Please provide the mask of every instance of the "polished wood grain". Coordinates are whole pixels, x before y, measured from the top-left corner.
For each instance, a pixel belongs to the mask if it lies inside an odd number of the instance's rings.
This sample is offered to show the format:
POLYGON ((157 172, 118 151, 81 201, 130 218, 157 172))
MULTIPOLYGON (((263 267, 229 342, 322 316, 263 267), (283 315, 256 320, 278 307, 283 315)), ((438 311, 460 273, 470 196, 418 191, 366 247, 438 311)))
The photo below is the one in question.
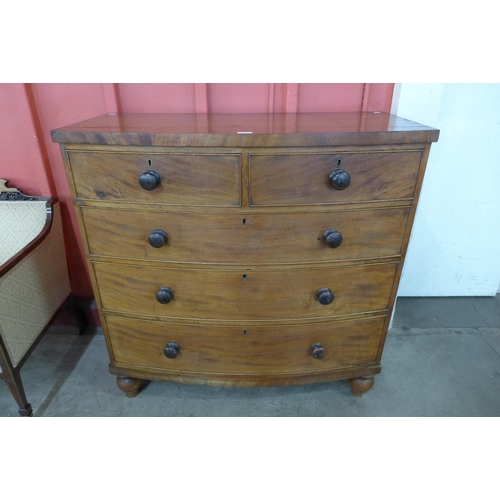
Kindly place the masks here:
POLYGON ((52 141, 67 144, 93 144, 131 146, 252 147, 329 146, 427 143, 437 141, 440 132, 430 127, 398 117, 383 113, 360 112, 356 113, 334 113, 264 114, 260 113, 244 114, 239 113, 229 114, 121 114, 115 113, 104 115, 51 131, 52 141))
POLYGON ((207 205, 240 206, 241 176, 240 155, 208 154, 202 155, 144 154, 87 152, 69 152, 68 155, 72 170, 78 198, 114 201, 129 201, 147 203, 161 203, 181 205, 207 205), (139 182, 140 176, 150 170, 156 172, 161 180, 158 186, 151 190, 142 189, 139 182))
POLYGON ((373 376, 381 371, 380 361, 404 261, 431 142, 438 141, 439 130, 382 113, 309 113, 301 114, 164 115, 109 114, 51 132, 54 142, 60 142, 82 234, 110 358, 110 372, 118 376, 117 384, 128 396, 135 396, 146 380, 248 387, 349 380, 353 394, 359 395, 373 387, 373 376))
POLYGON ((90 207, 82 207, 82 213, 91 254, 122 258, 177 262, 232 263, 264 264, 268 263, 329 262, 341 260, 364 259, 388 256, 399 256, 410 208, 313 213, 284 214, 191 214, 160 211, 113 210, 90 207), (336 229, 342 236, 342 243, 336 248, 328 248, 323 236, 327 229, 336 229), (164 231, 168 237, 168 241, 157 249, 148 242, 149 236, 157 229, 164 231))
POLYGON ((293 373, 323 371, 375 362, 385 317, 379 317, 306 325, 254 326, 249 327, 198 325, 183 325, 154 321, 144 321, 135 319, 107 316, 106 323, 111 334, 113 355, 116 362, 139 367, 143 366, 180 373, 191 372, 210 374, 218 373, 233 374, 254 374, 293 373), (165 346, 171 342, 177 343, 180 347, 179 355, 171 360, 164 355, 165 346), (320 341, 325 352, 322 359, 315 359, 310 352, 310 345, 320 341))
POLYGON ((103 309, 167 317, 218 319, 229 320, 279 320, 283 319, 329 317, 373 311, 385 310, 389 304, 389 297, 398 263, 394 262, 376 265, 270 270, 240 268, 232 270, 220 269, 162 268, 147 266, 129 266, 125 269, 122 265, 94 261, 94 268, 99 286, 103 309), (175 298, 169 304, 160 304, 156 299, 156 294, 162 286, 171 287, 175 298), (335 297, 331 304, 323 305, 318 301, 317 292, 322 287, 330 287, 335 297))
POLYGON ((406 198, 413 198, 417 174, 422 154, 420 150, 413 152, 382 152, 363 154, 297 154, 275 155, 250 155, 250 204, 271 206, 282 205, 307 205, 348 203, 406 198), (342 190, 334 189, 330 183, 330 173, 340 166, 351 176, 350 186, 342 190))
MULTIPOLYGON (((146 381, 154 380, 186 384, 193 384, 210 386, 241 387, 287 386, 346 380, 357 377, 380 374, 381 368, 380 363, 370 363, 322 371, 298 372, 264 374, 218 373, 166 371, 155 368, 112 362, 109 367, 110 373, 123 377, 132 377, 146 381)), ((349 392, 346 386, 345 394, 349 392)))

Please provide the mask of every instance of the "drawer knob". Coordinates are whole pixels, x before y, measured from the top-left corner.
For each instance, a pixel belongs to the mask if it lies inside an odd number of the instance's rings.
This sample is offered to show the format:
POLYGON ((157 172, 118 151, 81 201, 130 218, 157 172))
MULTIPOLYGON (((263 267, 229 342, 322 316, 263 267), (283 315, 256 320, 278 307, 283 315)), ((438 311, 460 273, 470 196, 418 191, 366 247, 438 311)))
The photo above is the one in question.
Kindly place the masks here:
POLYGON ((346 189, 350 183, 350 175, 342 169, 337 169, 330 173, 329 177, 330 183, 335 189, 340 190, 346 189))
POLYGON ((329 288, 320 288, 317 292, 317 297, 319 302, 323 305, 327 305, 333 302, 334 298, 334 295, 329 288))
POLYGON ((160 248, 164 246, 168 241, 168 236, 166 232, 162 230, 158 229, 156 229, 148 236, 148 241, 150 245, 156 248, 160 248))
POLYGON ((156 293, 156 297, 159 303, 163 304, 167 304, 171 302, 174 298, 174 293, 173 291, 170 287, 164 286, 159 289, 160 290, 156 293))
POLYGON ((161 182, 161 177, 156 171, 152 170, 148 170, 142 174, 139 178, 139 182, 142 188, 146 190, 151 191, 155 189, 161 182))
POLYGON ((324 240, 327 246, 331 248, 336 248, 342 244, 343 238, 341 234, 337 230, 333 229, 329 229, 324 232, 323 237, 324 240))
POLYGON ((325 353, 324 348, 323 348, 321 343, 317 342, 318 343, 313 343, 310 347, 310 354, 316 359, 323 359, 325 353))
POLYGON ((167 358, 172 359, 176 358, 180 352, 180 345, 174 342, 168 342, 164 350, 164 354, 167 358))

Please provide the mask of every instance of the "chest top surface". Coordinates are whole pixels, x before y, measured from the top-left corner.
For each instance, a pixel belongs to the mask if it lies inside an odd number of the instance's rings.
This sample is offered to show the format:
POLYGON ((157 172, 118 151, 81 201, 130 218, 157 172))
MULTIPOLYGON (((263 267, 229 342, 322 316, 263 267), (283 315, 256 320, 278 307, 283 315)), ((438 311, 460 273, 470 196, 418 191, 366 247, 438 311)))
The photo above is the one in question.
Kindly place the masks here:
POLYGON ((128 114, 110 113, 51 131, 53 141, 60 143, 143 146, 263 147, 372 145, 426 143, 438 141, 439 130, 389 114, 372 112, 346 113, 254 114, 144 114, 136 113, 128 114))

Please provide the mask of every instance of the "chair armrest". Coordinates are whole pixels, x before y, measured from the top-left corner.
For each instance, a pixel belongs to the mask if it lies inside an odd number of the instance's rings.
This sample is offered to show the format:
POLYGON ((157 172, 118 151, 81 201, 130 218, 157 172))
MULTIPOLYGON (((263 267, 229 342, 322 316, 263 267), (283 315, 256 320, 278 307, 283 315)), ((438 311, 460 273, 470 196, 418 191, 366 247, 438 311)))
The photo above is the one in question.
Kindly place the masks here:
POLYGON ((46 214, 45 218, 45 222, 40 232, 32 240, 19 250, 9 257, 4 262, 0 262, 0 278, 6 274, 12 269, 28 255, 39 245, 45 240, 50 233, 52 229, 54 221, 54 207, 58 200, 56 197, 41 197, 36 200, 39 201, 45 201, 45 210, 46 214))

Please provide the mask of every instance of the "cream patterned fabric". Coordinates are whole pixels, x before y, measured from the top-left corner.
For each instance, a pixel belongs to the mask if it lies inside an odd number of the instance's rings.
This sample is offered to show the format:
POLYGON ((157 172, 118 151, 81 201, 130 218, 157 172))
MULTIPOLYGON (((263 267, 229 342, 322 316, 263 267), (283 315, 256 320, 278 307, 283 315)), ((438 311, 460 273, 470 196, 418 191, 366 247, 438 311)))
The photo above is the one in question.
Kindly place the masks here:
POLYGON ((31 201, 27 202, 19 201, 0 201, 0 265, 4 263, 21 250, 39 234, 45 225, 46 218, 45 201, 31 201))
MULTIPOLYGON (((27 257, 0 279, 0 331, 13 365, 16 366, 58 309, 70 293, 70 289, 60 214, 59 202, 54 207, 54 222, 52 230, 42 243, 35 248, 27 257)), ((24 210, 16 207, 15 213, 26 215, 39 230, 36 234, 34 230, 28 230, 30 237, 29 242, 39 233, 44 224, 40 228, 40 223, 32 208, 24 210)), ((6 202, 12 205, 31 205, 36 203, 45 223, 45 202, 6 202)), ((17 236, 15 241, 21 241, 20 232, 16 229, 17 236)), ((22 225, 28 226, 25 218, 22 225)))

